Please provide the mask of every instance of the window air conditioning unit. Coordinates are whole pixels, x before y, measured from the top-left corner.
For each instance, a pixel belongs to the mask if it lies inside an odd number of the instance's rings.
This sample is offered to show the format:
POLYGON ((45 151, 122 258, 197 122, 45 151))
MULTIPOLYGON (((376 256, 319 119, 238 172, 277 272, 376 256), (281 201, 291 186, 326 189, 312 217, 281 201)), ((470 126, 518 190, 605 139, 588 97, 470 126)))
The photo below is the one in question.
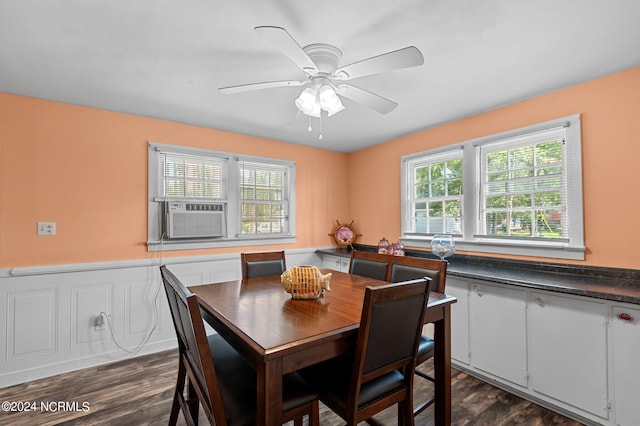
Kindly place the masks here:
POLYGON ((165 215, 164 233, 166 239, 189 238, 203 238, 224 237, 226 233, 225 204, 217 202, 165 201, 164 205, 165 215))

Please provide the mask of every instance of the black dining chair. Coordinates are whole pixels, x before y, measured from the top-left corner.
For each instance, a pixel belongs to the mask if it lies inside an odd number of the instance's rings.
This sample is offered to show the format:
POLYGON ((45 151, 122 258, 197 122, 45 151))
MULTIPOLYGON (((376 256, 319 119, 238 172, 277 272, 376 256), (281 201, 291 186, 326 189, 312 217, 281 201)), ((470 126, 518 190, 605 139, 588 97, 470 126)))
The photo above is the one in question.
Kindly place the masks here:
POLYGON ((277 252, 242 253, 241 254, 242 277, 243 279, 282 274, 286 269, 285 251, 279 251, 277 252))
POLYGON ((429 278, 422 279, 366 288, 361 319, 354 354, 333 359, 301 370, 301 375, 320 392, 320 400, 351 426, 366 420, 371 423, 376 423, 371 417, 383 410, 397 404, 398 408, 398 425, 414 425, 413 406, 413 380, 417 351, 429 294, 429 278))
MULTIPOLYGON (((181 409, 188 425, 197 425, 200 404, 210 424, 225 426, 246 426, 255 424, 257 403, 256 372, 239 353, 218 334, 206 335, 197 296, 190 291, 163 265, 160 269, 178 340, 179 356, 178 376, 169 419, 169 425, 175 425, 181 409)), ((319 426, 319 405, 317 393, 309 387, 297 373, 290 373, 283 377, 283 418, 285 422, 293 420, 296 426, 302 426, 303 416, 309 415, 309 426, 319 426)))
MULTIPOLYGON (((391 266, 390 277, 390 282, 399 282, 424 277, 429 277, 432 281, 432 285, 431 290, 441 294, 445 292, 446 281, 447 261, 441 260, 411 257, 398 257, 391 266)), ((428 336, 422 335, 420 341, 416 366, 417 367, 434 357, 435 344, 434 340, 428 336)), ((434 396, 422 402, 414 408, 414 416, 419 414, 435 402, 435 397, 434 396)), ((416 368, 415 373, 416 375, 431 382, 435 382, 435 377, 416 368)))
POLYGON ((349 272, 351 274, 364 276, 375 279, 386 281, 390 264, 389 260, 389 256, 376 253, 352 250, 351 254, 349 272))

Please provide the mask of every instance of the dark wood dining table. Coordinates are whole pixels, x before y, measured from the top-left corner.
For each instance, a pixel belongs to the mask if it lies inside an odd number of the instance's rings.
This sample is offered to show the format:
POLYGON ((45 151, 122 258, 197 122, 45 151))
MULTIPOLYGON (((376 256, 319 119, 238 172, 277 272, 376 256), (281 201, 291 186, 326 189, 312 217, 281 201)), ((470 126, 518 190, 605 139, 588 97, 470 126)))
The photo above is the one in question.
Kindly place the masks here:
MULTIPOLYGON (((383 281, 336 271, 322 269, 323 273, 332 272, 331 289, 318 299, 308 300, 295 300, 281 288, 280 276, 273 276, 192 286, 188 288, 197 295, 206 321, 253 365, 257 373, 257 424, 262 425, 282 425, 282 375, 353 351, 361 314, 365 287, 388 284, 383 281)), ((435 424, 440 425, 450 425, 451 419, 450 305, 456 301, 455 297, 431 292, 429 299, 425 323, 434 323, 435 353, 434 358, 435 382, 435 424)))

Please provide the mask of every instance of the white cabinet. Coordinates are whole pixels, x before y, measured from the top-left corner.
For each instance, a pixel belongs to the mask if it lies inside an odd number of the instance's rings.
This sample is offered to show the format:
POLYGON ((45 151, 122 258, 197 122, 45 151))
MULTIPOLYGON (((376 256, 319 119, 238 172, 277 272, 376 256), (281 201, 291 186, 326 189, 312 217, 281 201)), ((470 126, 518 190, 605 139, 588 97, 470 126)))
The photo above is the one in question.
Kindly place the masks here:
POLYGON ((322 255, 322 268, 327 269, 331 269, 342 272, 349 272, 350 258, 343 257, 339 256, 326 255, 322 255))
POLYGON ((638 384, 640 380, 640 367, 638 366, 640 358, 640 309, 620 306, 614 306, 612 324, 613 358, 614 403, 616 424, 622 426, 636 426, 640 420, 640 398, 638 394, 638 384))
POLYGON ((452 359, 465 364, 469 364, 469 356, 470 352, 469 345, 469 285, 468 281, 455 278, 456 277, 447 277, 445 292, 457 298, 457 302, 451 305, 451 355, 452 359))
POLYGON ((567 414, 571 413, 583 423, 624 426, 638 426, 640 417, 640 400, 637 390, 640 376, 640 307, 630 304, 626 305, 605 300, 497 283, 490 283, 450 275, 447 279, 447 292, 459 300, 452 306, 451 347, 453 365, 490 382, 495 382, 522 395, 528 395, 532 400, 567 414))
POLYGON ((531 292, 529 342, 531 389, 536 393, 550 397, 570 406, 576 407, 604 419, 608 419, 607 362, 607 327, 606 304, 590 300, 541 292, 531 292))
POLYGON ((471 362, 473 367, 523 387, 527 387, 526 300, 526 293, 523 289, 489 284, 472 282, 469 300, 469 315, 471 362))

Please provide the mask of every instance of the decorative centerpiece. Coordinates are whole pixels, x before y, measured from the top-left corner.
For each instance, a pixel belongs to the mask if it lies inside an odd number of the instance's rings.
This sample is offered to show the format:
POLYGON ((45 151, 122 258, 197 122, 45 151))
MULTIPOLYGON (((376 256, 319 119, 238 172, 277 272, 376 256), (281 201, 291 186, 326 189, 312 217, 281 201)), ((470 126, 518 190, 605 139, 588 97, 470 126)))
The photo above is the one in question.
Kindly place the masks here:
POLYGON ((332 274, 330 273, 323 275, 316 266, 298 266, 287 269, 281 276, 281 282, 283 287, 286 292, 290 293, 293 299, 317 299, 323 294, 324 290, 330 291, 330 281, 332 274))

